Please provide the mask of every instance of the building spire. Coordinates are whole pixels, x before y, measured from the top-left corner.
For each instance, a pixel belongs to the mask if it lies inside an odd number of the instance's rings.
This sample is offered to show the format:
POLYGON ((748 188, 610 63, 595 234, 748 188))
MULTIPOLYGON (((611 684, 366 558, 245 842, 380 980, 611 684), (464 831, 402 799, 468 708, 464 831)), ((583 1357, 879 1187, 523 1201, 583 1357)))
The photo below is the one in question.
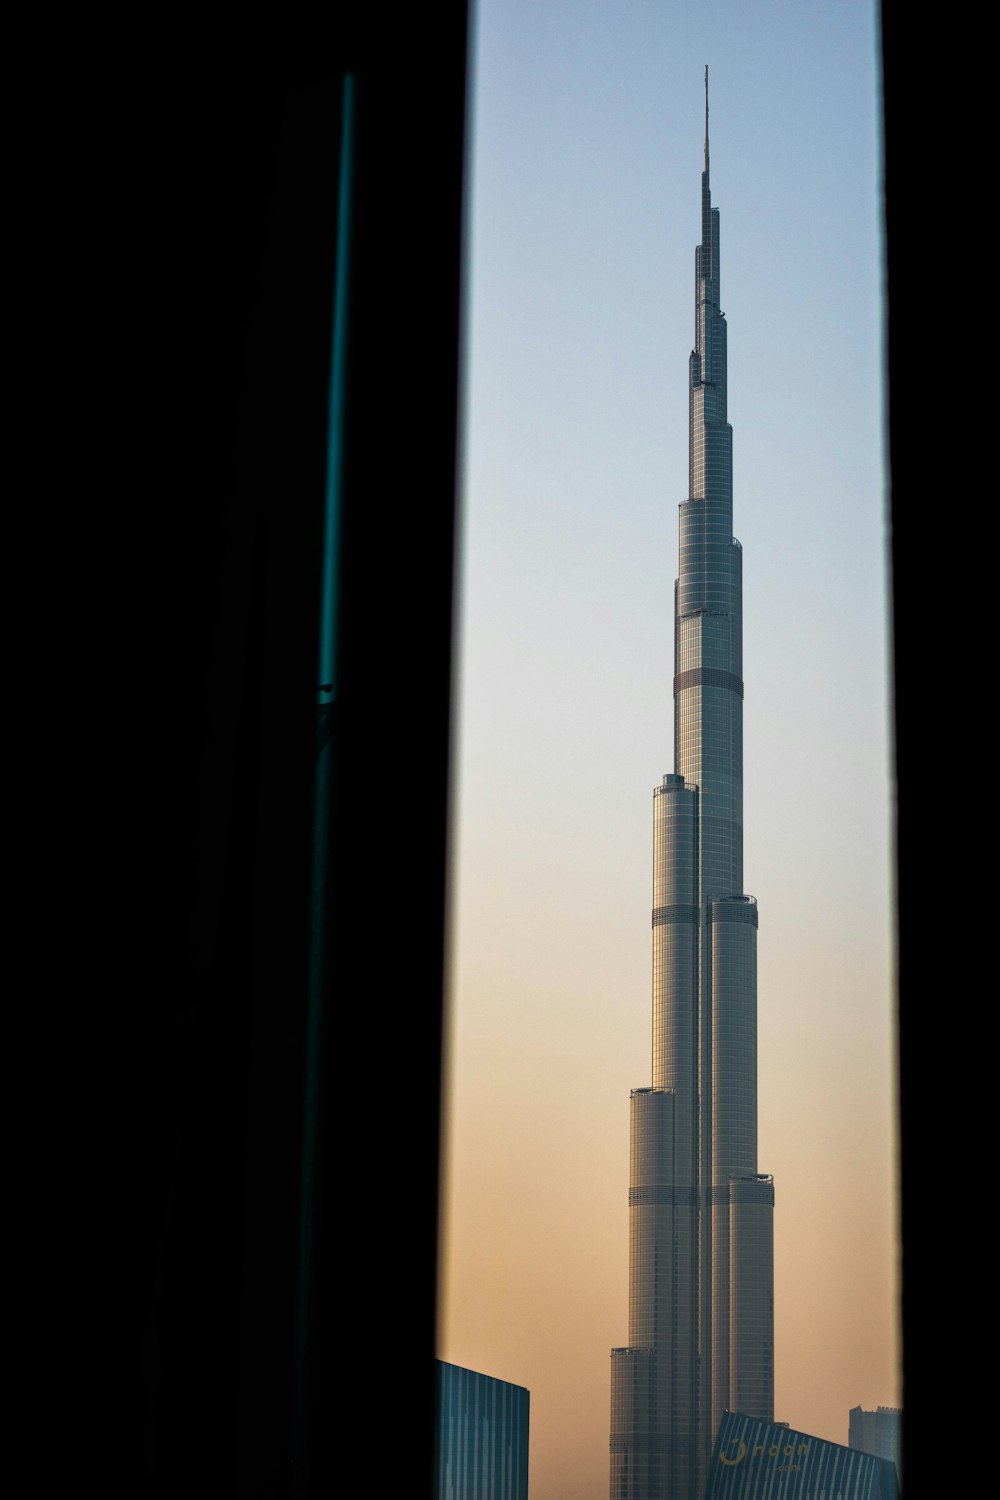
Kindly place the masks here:
POLYGON ((704 75, 705 91, 705 120, 704 143, 704 170, 707 176, 709 169, 709 111, 708 88, 708 66, 705 65, 704 75))

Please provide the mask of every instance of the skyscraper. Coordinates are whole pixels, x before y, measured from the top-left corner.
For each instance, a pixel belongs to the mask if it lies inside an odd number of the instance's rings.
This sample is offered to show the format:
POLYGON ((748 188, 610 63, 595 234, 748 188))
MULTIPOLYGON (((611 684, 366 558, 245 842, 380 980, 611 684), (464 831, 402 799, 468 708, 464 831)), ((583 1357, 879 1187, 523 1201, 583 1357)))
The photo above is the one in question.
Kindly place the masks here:
POLYGON ((674 771, 654 791, 652 1086, 633 1090, 631 1100, 629 1346, 612 1352, 611 1500, 702 1500, 714 1436, 725 1410, 773 1419, 773 1179, 757 1171, 756 1106, 756 900, 743 892, 742 783, 742 554, 732 524, 732 429, 727 420, 726 321, 720 306, 720 213, 710 203, 707 67, 701 241, 695 252, 696 334, 690 359, 689 491, 679 508, 679 575, 675 584, 674 771))

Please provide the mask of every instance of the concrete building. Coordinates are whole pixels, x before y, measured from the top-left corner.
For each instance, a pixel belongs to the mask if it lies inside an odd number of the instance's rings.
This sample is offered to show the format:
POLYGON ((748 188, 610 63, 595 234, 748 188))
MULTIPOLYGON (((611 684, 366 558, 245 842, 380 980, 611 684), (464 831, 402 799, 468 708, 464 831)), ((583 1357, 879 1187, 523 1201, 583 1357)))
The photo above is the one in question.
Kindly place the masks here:
POLYGON ((696 337, 690 360, 689 489, 680 506, 679 574, 675 585, 674 766, 654 791, 652 1086, 632 1090, 631 1106, 629 1345, 612 1352, 611 1500, 702 1500, 709 1459, 723 1413, 734 1409, 768 1421, 773 1417, 773 1179, 757 1170, 756 957, 758 914, 756 900, 743 890, 742 780, 742 551, 733 534, 732 429, 727 419, 726 320, 720 306, 720 223, 710 199, 707 68, 700 243, 695 253, 696 337))
POLYGON ((879 1406, 873 1411, 864 1411, 860 1404, 849 1411, 849 1428, 848 1445, 851 1449, 858 1450, 892 1460, 895 1464, 901 1487, 902 1483, 902 1436, 903 1414, 901 1409, 879 1406))

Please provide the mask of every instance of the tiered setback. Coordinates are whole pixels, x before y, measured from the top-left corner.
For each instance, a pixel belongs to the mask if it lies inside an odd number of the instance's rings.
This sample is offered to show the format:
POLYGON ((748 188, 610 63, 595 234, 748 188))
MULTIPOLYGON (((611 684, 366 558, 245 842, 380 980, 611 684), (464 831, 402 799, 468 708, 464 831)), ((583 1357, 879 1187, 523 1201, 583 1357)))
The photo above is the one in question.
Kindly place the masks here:
POLYGON ((613 1351, 611 1500, 701 1500, 715 1433, 726 1409, 770 1420, 773 1416, 773 1180, 757 1172, 756 952, 758 917, 755 899, 743 893, 742 774, 742 551, 732 532, 732 433, 726 407, 726 323, 719 306, 719 214, 710 204, 706 85, 705 169, 702 179, 702 243, 696 251, 696 346, 690 357, 690 495, 680 506, 680 567, 675 589, 675 767, 654 791, 653 966, 653 1086, 632 1091, 631 1131, 629 1347, 613 1351))

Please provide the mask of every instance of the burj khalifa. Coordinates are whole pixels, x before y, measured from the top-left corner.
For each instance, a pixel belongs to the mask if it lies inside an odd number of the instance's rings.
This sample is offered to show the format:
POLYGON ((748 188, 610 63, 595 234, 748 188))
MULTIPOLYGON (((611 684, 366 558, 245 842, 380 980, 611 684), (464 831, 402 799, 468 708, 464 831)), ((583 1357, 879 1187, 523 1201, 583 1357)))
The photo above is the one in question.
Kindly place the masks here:
POLYGON ((612 1351, 611 1500, 702 1500, 713 1439, 726 1410, 773 1419, 773 1179, 757 1170, 756 962, 758 915, 756 900, 743 892, 742 761, 742 550, 733 534, 732 429, 727 418, 726 319, 720 308, 720 222, 710 199, 707 67, 700 243, 695 252, 696 343, 689 360, 689 490, 679 507, 679 575, 675 584, 674 677, 674 770, 654 790, 652 1085, 631 1091, 629 1346, 612 1351))

